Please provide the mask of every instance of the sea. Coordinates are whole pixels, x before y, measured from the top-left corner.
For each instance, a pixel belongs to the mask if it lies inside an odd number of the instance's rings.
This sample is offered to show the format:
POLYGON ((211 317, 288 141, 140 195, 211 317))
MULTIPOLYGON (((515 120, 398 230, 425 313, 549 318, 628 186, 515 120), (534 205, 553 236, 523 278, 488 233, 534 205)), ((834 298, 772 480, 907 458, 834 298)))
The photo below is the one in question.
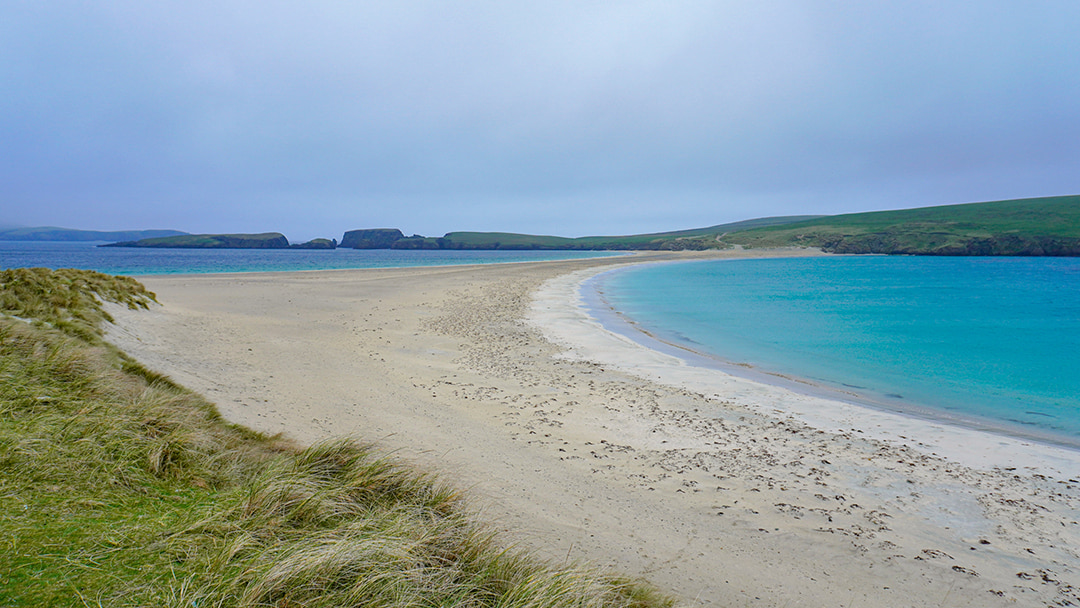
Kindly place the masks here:
MULTIPOLYGON (((1080 259, 881 256, 830 256, 826 257, 702 261, 635 265, 599 275, 587 285, 595 315, 602 318, 615 309, 628 335, 654 347, 660 344, 697 361, 715 362, 719 367, 770 381, 790 379, 787 385, 825 392, 855 403, 1036 439, 1080 449, 1080 259)), ((36 242, 0 242, 0 267, 81 268, 126 276, 428 266, 576 259, 620 254, 608 252, 542 251, 279 250, 102 248, 96 243, 36 242)))
POLYGON ((276 249, 176 249, 99 247, 97 242, 34 242, 0 241, 0 269, 24 267, 67 268, 94 270, 110 274, 127 275, 194 274, 376 268, 477 264, 576 259, 621 255, 613 252, 565 251, 521 251, 505 250, 483 251, 431 250, 358 250, 341 248, 330 250, 276 249))
POLYGON ((699 261, 640 265, 601 274, 585 286, 597 317, 617 311, 625 333, 648 345, 663 344, 696 360, 715 361, 723 368, 765 379, 789 379, 788 385, 822 391, 847 401, 1080 449, 1080 258, 831 256, 802 258, 699 261))

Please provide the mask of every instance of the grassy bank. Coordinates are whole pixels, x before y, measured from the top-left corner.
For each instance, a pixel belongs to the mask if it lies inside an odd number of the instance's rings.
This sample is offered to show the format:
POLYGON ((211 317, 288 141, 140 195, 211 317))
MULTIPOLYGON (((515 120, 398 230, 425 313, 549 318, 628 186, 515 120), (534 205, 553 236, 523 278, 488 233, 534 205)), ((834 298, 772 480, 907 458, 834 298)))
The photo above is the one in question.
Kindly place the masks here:
POLYGON ((282 249, 289 248, 289 243, 285 236, 279 232, 253 234, 185 234, 113 243, 102 246, 109 247, 139 247, 162 248, 195 248, 200 249, 211 248, 218 249, 222 248, 257 249, 282 249))
POLYGON ((1080 252, 1080 195, 1000 201, 830 216, 796 223, 739 230, 720 237, 723 242, 751 247, 809 246, 837 253, 863 254, 867 253, 932 255, 1079 256, 1080 252))
POLYGON ((135 281, 89 272, 16 269, 0 273, 0 567, 0 606, 390 606, 526 606, 667 607, 671 603, 645 586, 582 568, 549 564, 503 546, 463 507, 461 495, 439 480, 380 457, 369 447, 347 439, 305 448, 225 423, 207 400, 140 366, 101 340, 101 324, 109 321, 100 300, 145 308, 155 297, 135 281))

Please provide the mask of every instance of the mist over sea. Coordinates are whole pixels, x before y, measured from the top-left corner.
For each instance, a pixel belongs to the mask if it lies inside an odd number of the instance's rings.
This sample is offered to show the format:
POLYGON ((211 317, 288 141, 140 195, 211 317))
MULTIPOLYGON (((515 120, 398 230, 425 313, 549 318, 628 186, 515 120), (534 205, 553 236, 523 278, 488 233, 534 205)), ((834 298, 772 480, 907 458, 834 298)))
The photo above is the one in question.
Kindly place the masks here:
POLYGON ((94 270, 111 274, 136 275, 287 271, 428 266, 575 259, 616 255, 609 252, 568 251, 539 251, 369 250, 340 249, 330 250, 275 249, 216 249, 102 248, 95 243, 39 242, 0 241, 0 269, 23 267, 70 268, 94 270))
POLYGON ((814 258, 711 261, 645 265, 602 275, 596 285, 606 303, 661 340, 730 363, 748 365, 759 372, 787 375, 847 395, 863 403, 1080 447, 1080 260, 1072 258, 976 258, 839 256, 814 258))

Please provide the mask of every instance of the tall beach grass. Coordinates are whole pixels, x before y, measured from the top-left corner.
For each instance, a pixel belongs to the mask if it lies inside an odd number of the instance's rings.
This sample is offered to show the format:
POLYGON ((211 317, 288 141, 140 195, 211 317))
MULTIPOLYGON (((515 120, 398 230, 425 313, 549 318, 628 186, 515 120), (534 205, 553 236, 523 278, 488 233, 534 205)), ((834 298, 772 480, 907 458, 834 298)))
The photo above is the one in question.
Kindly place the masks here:
POLYGON ((380 456, 375 448, 347 438, 302 448, 281 437, 266 437, 223 421, 211 403, 125 356, 102 340, 101 324, 108 321, 104 300, 144 309, 156 299, 134 280, 84 271, 15 269, 0 272, 0 606, 327 607, 331 606, 530 607, 657 607, 673 602, 644 584, 583 567, 550 564, 505 545, 465 507, 463 497, 444 481, 380 456))

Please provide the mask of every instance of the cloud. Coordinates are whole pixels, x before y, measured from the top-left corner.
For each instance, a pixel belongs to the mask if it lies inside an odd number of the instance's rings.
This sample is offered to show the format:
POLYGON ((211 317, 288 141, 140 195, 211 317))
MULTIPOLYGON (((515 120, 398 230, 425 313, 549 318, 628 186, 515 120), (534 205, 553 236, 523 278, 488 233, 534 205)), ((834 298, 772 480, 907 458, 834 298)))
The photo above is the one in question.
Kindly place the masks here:
POLYGON ((88 227, 130 227, 129 219, 200 231, 255 229, 254 223, 301 226, 311 232, 367 225, 368 220, 428 233, 470 228, 584 234, 688 227, 769 214, 833 212, 1079 192, 1080 122, 1072 108, 1080 90, 1080 44, 1068 29, 1080 16, 1080 4, 1062 1, 1019 7, 1013 3, 917 2, 894 4, 783 1, 754 3, 552 2, 526 7, 503 3, 224 2, 8 3, 0 12, 0 79, 13 84, 0 94, 0 176, 11 222, 55 224, 76 217, 88 227))

